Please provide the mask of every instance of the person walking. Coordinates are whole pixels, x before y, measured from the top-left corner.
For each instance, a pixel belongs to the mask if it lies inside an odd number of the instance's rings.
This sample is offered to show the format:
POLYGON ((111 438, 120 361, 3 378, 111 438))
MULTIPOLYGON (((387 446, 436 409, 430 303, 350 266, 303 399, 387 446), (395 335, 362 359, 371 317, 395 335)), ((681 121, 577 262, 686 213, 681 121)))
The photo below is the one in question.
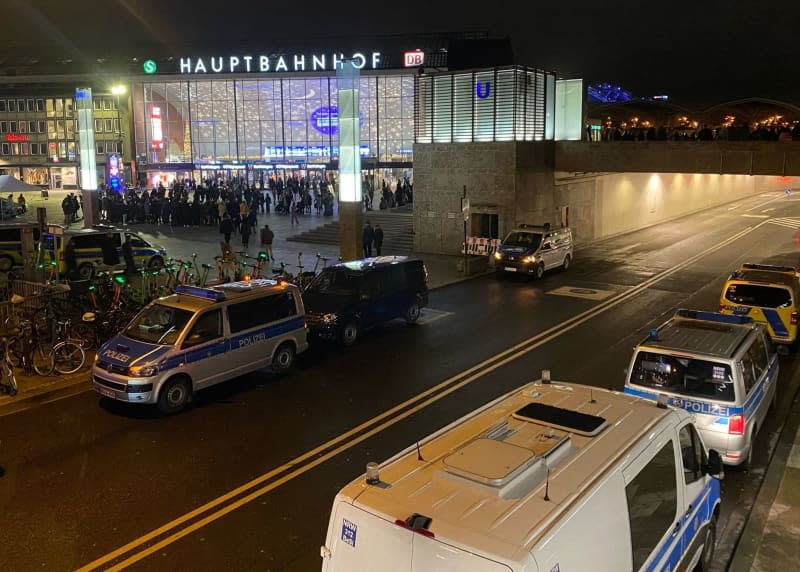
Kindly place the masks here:
POLYGON ((289 207, 291 219, 291 224, 293 227, 295 223, 299 225, 298 209, 301 208, 300 204, 295 193, 292 193, 291 201, 289 207))
POLYGON ((233 223, 229 215, 225 213, 222 220, 220 224, 220 233, 224 235, 225 243, 230 243, 230 238, 233 231, 233 223))
POLYGON ((268 256, 268 260, 273 261, 274 257, 272 249, 272 246, 274 238, 274 233, 269 227, 266 223, 261 230, 260 235, 261 249, 266 252, 268 256))
POLYGON ((362 234, 362 242, 364 257, 368 258, 372 257, 372 245, 375 237, 373 228, 368 220, 364 227, 362 234))
POLYGON ((251 231, 251 227, 248 221, 245 220, 241 225, 240 231, 242 244, 245 250, 248 250, 249 246, 249 242, 251 231))
POLYGON ((376 255, 381 257, 381 251, 384 237, 384 233, 382 229, 379 224, 376 224, 374 231, 374 243, 376 251, 376 255))

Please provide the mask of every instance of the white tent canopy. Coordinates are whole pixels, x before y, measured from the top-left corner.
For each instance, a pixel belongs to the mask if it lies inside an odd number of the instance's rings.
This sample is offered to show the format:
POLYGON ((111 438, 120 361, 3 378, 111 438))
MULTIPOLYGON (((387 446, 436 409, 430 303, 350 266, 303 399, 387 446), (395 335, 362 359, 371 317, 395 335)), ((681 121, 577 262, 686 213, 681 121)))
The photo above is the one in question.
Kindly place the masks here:
POLYGON ((0 194, 23 192, 30 191, 40 191, 41 187, 23 182, 10 175, 0 175, 0 194))

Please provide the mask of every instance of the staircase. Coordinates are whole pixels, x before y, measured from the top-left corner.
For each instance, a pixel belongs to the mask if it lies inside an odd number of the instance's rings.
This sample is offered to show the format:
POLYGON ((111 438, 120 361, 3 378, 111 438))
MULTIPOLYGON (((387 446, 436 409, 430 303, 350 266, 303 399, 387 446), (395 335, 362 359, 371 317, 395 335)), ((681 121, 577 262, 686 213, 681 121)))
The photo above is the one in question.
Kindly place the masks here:
MULTIPOLYGON (((363 214, 364 222, 369 221, 373 227, 379 224, 384 232, 384 238, 382 254, 407 254, 413 252, 413 228, 412 205, 407 205, 394 209, 382 211, 368 211, 363 214)), ((286 241, 328 245, 338 245, 339 241, 338 234, 339 220, 309 230, 293 236, 287 237, 286 241)))

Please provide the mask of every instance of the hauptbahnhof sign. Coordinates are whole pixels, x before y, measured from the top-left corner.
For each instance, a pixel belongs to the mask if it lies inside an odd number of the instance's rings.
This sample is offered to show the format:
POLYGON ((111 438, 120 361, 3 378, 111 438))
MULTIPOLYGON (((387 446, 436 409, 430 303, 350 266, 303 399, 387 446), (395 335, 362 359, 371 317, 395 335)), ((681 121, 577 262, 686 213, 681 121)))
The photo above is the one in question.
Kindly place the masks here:
POLYGON ((232 73, 302 72, 307 71, 334 71, 342 66, 343 62, 348 59, 352 61, 354 66, 359 69, 376 69, 381 67, 381 52, 364 53, 360 52, 355 52, 347 56, 343 53, 323 54, 290 54, 274 56, 264 55, 237 55, 221 57, 182 57, 179 61, 179 73, 184 74, 232 73))

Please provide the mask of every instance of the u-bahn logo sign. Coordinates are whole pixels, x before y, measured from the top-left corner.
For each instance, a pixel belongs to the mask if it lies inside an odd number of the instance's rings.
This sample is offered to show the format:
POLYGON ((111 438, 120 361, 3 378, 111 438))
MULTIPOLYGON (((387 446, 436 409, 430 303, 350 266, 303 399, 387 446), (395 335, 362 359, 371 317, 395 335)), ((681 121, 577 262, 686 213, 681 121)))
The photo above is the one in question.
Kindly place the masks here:
POLYGON ((179 70, 181 74, 232 73, 301 72, 306 71, 333 71, 341 68, 345 60, 349 58, 357 69, 376 69, 380 67, 382 57, 380 52, 372 52, 368 54, 361 52, 354 52, 347 58, 344 53, 322 54, 291 54, 275 56, 269 55, 236 55, 224 57, 195 58, 189 57, 182 57, 179 61, 179 70))
POLYGON ((476 95, 478 99, 486 99, 490 97, 491 91, 491 83, 487 81, 485 82, 480 82, 480 81, 475 84, 476 95))

